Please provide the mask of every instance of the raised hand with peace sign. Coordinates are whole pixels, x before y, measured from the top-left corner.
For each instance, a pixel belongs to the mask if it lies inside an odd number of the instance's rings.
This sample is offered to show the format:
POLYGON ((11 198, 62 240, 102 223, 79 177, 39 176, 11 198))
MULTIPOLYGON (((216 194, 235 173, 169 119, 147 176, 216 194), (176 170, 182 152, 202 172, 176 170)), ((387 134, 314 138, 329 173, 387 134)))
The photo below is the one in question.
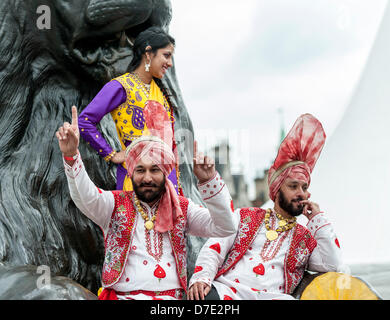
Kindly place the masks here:
POLYGON ((193 162, 194 168, 193 170, 195 175, 198 179, 200 184, 208 181, 214 178, 215 174, 215 164, 214 159, 204 155, 202 152, 198 154, 197 149, 197 141, 194 141, 194 151, 193 162))
POLYGON ((72 123, 70 124, 66 122, 60 127, 56 133, 56 136, 58 140, 60 149, 64 156, 65 157, 72 157, 76 155, 78 151, 79 141, 80 133, 79 135, 78 120, 77 109, 74 105, 72 108, 72 123))

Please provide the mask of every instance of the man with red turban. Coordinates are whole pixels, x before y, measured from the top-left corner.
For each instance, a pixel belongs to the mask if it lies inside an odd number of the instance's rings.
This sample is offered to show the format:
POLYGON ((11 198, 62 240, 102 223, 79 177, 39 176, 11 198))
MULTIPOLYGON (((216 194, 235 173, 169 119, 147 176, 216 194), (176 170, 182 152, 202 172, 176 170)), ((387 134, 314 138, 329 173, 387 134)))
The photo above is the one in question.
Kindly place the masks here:
POLYGON ((224 237, 235 233, 230 195, 224 182, 216 171, 213 160, 198 153, 194 143, 194 173, 199 181, 198 188, 208 209, 201 207, 185 197, 178 196, 172 183, 167 177, 176 165, 177 157, 172 150, 172 132, 162 132, 157 124, 152 121, 165 113, 160 105, 152 103, 144 109, 145 119, 152 135, 144 136, 133 141, 126 151, 126 162, 128 173, 133 185, 134 191, 105 191, 97 188, 89 178, 78 151, 79 137, 76 108, 72 107, 72 124, 65 123, 56 133, 64 159, 65 171, 71 196, 77 207, 89 218, 102 228, 105 242, 105 256, 102 273, 103 289, 98 299, 151 299, 155 300, 182 299, 187 290, 186 249, 186 234, 203 237, 224 237))
POLYGON ((199 254, 193 276, 190 281, 189 299, 229 300, 242 299, 248 300, 257 299, 293 299, 291 295, 301 280, 306 269, 319 272, 338 271, 342 265, 339 244, 332 226, 317 204, 309 200, 310 196, 308 190, 310 183, 310 176, 323 147, 326 137, 320 122, 310 114, 304 114, 298 118, 293 127, 281 144, 276 158, 268 173, 269 196, 274 202, 274 209, 244 208, 235 210, 237 230, 236 234, 223 238, 210 238, 204 245, 199 254), (306 226, 297 223, 296 217, 301 214, 305 215, 309 220, 306 226))

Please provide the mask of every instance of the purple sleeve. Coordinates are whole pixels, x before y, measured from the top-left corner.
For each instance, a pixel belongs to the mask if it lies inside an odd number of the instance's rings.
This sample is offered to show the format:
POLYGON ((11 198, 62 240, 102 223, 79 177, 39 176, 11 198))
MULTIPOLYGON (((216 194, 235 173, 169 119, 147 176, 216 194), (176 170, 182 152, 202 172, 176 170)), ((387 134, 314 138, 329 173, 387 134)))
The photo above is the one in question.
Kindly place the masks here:
POLYGON ((112 148, 102 136, 102 135, 97 129, 97 125, 105 115, 113 110, 126 101, 126 91, 119 82, 114 80, 107 83, 84 109, 79 116, 78 122, 81 136, 97 151, 100 156, 105 157, 112 152, 112 148))

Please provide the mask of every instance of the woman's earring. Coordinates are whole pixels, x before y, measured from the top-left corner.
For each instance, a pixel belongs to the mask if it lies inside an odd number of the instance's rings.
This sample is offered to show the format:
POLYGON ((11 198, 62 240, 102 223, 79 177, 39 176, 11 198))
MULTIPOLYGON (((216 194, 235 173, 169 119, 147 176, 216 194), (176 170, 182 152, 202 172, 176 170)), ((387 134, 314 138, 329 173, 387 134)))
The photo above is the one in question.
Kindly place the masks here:
POLYGON ((149 63, 146 63, 145 61, 145 71, 148 72, 149 72, 150 68, 150 60, 149 63))

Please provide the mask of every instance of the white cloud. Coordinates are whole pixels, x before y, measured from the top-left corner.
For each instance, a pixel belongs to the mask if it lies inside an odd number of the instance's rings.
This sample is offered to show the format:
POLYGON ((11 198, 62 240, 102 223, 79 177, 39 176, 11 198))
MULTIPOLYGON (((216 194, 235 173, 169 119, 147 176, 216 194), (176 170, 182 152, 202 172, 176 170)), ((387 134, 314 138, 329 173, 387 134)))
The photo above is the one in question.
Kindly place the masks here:
MULTIPOLYGON (((200 0, 196 2, 173 0, 173 18, 170 29, 177 42, 175 57, 176 69, 186 105, 192 119, 196 136, 201 137, 207 132, 215 132, 208 137, 219 137, 236 130, 240 133, 248 132, 251 137, 247 152, 240 146, 232 146, 232 157, 236 164, 241 162, 234 157, 244 157, 244 170, 250 183, 257 170, 267 167, 275 156, 275 149, 279 140, 280 122, 277 109, 282 107, 284 111, 284 121, 287 132, 299 115, 306 112, 312 113, 321 120, 329 136, 334 129, 348 103, 370 49, 387 1, 318 0, 314 1, 305 0, 241 1, 200 0)), ((204 140, 205 148, 213 140, 209 138, 204 140)))

